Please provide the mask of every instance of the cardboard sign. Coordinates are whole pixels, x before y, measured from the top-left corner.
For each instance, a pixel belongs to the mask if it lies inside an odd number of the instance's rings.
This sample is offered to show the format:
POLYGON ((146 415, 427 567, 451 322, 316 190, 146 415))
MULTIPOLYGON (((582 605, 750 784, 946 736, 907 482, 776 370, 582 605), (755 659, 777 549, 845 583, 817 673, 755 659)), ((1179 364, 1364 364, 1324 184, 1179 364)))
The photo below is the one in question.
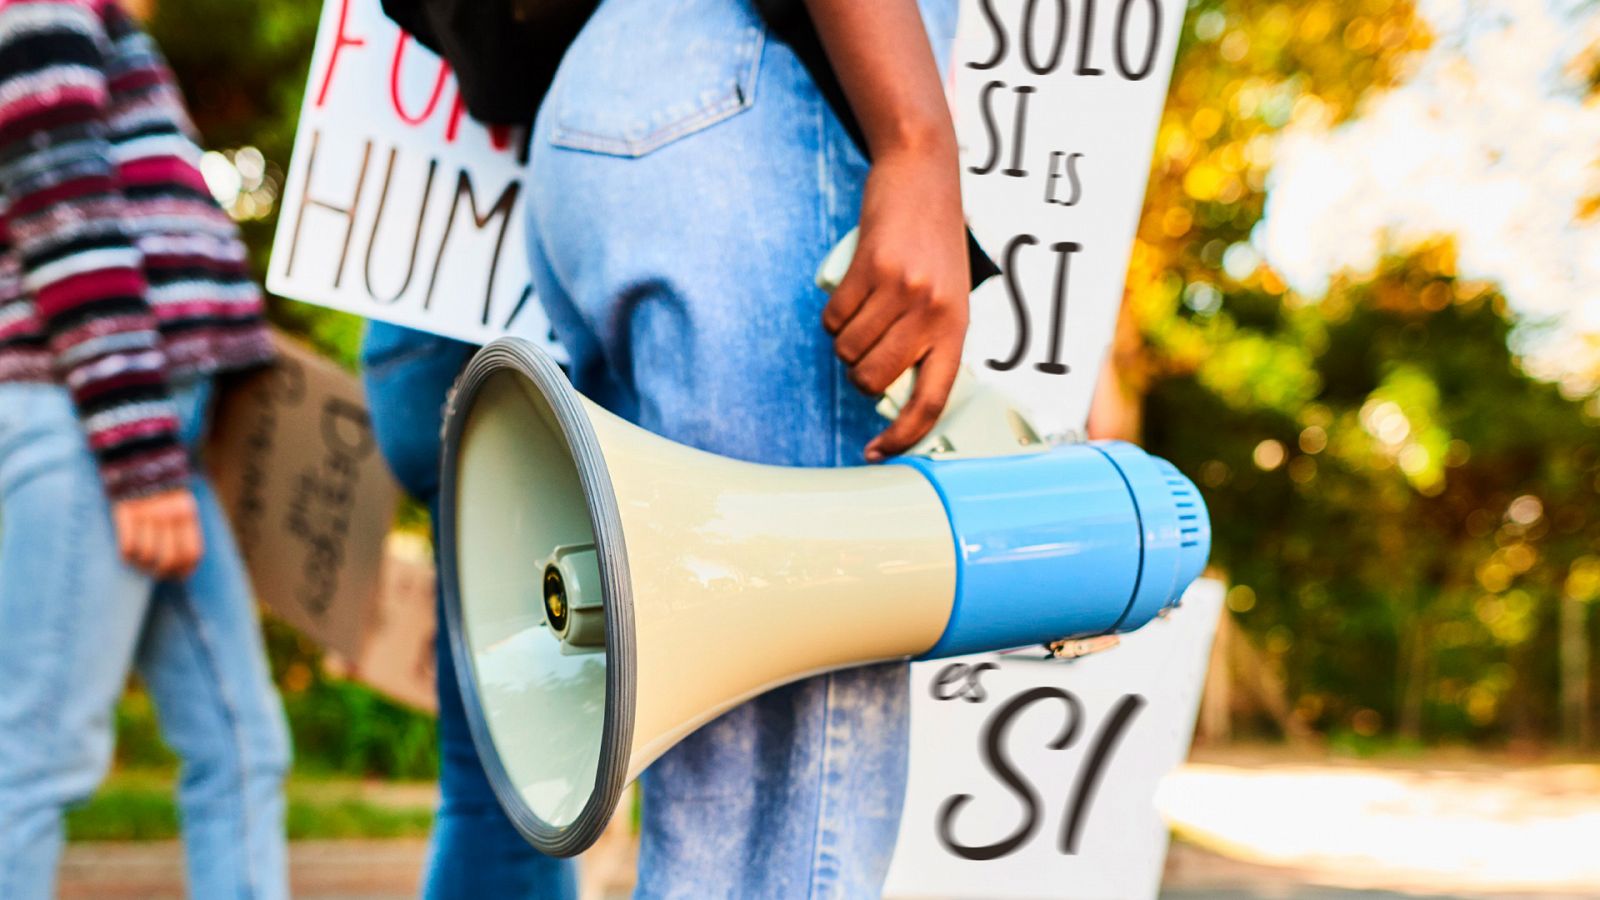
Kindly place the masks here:
POLYGON ((385 551, 400 494, 377 449, 359 380, 309 349, 280 336, 278 363, 231 385, 219 400, 207 457, 219 498, 229 515, 257 597, 269 611, 338 656, 351 674, 406 702, 426 708, 433 707, 431 646, 434 624, 431 566, 385 551), (429 656, 424 667, 414 664, 421 649, 429 656))
POLYGON ((1071 661, 1029 659, 1020 654, 979 656, 913 665, 912 734, 909 786, 897 850, 885 895, 892 898, 1086 898, 1130 900, 1157 896, 1169 835, 1154 803, 1158 782, 1187 757, 1215 629, 1223 608, 1222 584, 1202 579, 1189 589, 1179 610, 1122 639, 1120 647, 1071 661))
POLYGON ((378 589, 369 624, 357 656, 342 661, 347 667, 346 675, 360 681, 405 704, 430 713, 437 710, 435 635, 437 627, 435 597, 435 570, 428 538, 421 534, 393 534, 385 544, 378 589))

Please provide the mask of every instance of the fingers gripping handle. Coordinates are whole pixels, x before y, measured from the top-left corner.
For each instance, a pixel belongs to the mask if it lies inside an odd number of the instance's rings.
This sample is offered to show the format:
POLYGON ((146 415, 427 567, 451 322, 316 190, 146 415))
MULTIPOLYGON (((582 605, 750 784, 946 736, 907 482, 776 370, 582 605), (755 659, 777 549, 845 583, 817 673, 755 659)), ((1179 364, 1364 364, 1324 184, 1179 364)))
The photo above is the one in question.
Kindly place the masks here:
MULTIPOLYGON (((979 381, 966 366, 962 365, 940 419, 928 436, 906 453, 917 456, 1001 456, 1042 449, 1046 446, 1024 413, 1015 407, 1002 392, 979 381)), ((838 287, 849 268, 858 244, 859 230, 854 228, 829 251, 814 277, 818 287, 830 293, 838 287)), ((894 420, 910 400, 915 386, 916 371, 915 367, 906 371, 889 386, 876 408, 885 419, 894 420)))

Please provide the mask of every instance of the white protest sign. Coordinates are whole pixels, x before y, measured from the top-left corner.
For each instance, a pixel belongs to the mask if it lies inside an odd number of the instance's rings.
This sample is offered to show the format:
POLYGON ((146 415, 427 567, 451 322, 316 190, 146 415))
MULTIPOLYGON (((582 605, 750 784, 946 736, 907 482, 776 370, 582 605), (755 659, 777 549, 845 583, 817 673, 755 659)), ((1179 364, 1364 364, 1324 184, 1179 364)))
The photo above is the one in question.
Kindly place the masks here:
POLYGON ((519 334, 545 334, 544 313, 531 291, 524 238, 525 135, 518 131, 484 128, 465 115, 453 75, 440 59, 408 37, 383 14, 378 0, 326 0, 282 202, 268 277, 268 288, 279 295, 479 343, 487 342, 515 325, 519 334))
POLYGON ((908 791, 900 836, 885 895, 892 898, 1094 898, 1098 900, 1132 900, 1157 896, 1169 835, 1154 803, 1158 782, 1186 758, 1225 590, 1219 582, 1202 579, 1187 591, 1181 608, 1125 637, 1117 648, 1069 662, 1008 655, 985 655, 913 665, 912 746, 908 791))
POLYGON ((964 206, 975 233, 1004 272, 973 296, 967 363, 1027 407, 1043 434, 1081 429, 1122 302, 1128 262, 1149 175, 1154 137, 1164 103, 1185 8, 1181 0, 964 0, 953 64, 957 125, 962 148, 964 206))

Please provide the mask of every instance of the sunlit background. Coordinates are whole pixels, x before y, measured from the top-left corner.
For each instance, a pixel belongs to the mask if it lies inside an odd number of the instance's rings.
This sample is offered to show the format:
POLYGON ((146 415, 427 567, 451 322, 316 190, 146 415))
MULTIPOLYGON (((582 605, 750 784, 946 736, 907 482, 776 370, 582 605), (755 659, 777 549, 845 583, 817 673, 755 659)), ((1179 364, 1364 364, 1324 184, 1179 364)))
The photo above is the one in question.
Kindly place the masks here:
POLYGON ((1460 742, 1525 749, 1587 745, 1594 729, 1592 601, 1600 594, 1599 275, 1600 111, 1594 99, 1600 17, 1592 3, 1363 1, 1356 3, 1207 3, 1192 5, 1128 286, 1132 321, 1119 346, 1118 368, 1143 413, 1143 438, 1195 477, 1211 500, 1233 619, 1278 685, 1287 718, 1235 724, 1267 733, 1303 729, 1349 747, 1460 742))
MULTIPOLYGON (((1196 752, 1226 770, 1192 769, 1162 799, 1180 830, 1281 865, 1298 861, 1282 848, 1306 836, 1261 828, 1259 819, 1298 795, 1431 809, 1429 788, 1384 766, 1520 767, 1582 757, 1596 742, 1596 599, 1600 597, 1600 47, 1600 9, 1594 3, 1527 0, 1202 1, 1191 6, 1157 145, 1100 421, 1173 460, 1205 490, 1216 525, 1215 571, 1231 585, 1196 752), (1249 781, 1262 746, 1270 756, 1365 766, 1379 782, 1329 782, 1343 771, 1301 771, 1302 781, 1249 781)), ((262 271, 319 8, 315 0, 157 0, 152 27, 178 71, 211 147, 204 171, 218 198, 244 226, 262 271)), ((327 779, 428 779, 435 771, 429 721, 329 674, 311 645, 275 626, 271 647, 296 734, 300 780, 291 823, 299 836, 423 833, 427 810, 326 789, 327 779)), ((77 836, 163 834, 171 815, 136 773, 172 765, 156 742, 148 704, 135 692, 123 706, 122 780, 74 821, 77 836)), ((277 300, 274 317, 348 365, 360 330, 353 319, 277 300)), ((1480 819, 1514 822, 1517 806, 1485 801, 1480 819)), ((1322 824, 1324 837, 1361 824, 1335 816, 1322 824)), ((1593 795, 1600 780, 1556 781, 1593 795)), ((1543 846, 1562 832, 1518 831, 1543 846)), ((1590 828, 1594 806, 1567 811, 1590 828)))

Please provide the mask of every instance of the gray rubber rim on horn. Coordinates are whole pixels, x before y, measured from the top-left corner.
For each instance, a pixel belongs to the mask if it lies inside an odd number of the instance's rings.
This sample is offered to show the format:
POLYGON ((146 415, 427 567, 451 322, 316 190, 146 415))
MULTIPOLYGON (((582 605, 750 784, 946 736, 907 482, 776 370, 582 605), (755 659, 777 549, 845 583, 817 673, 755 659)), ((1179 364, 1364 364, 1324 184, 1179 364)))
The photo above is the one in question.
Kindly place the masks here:
POLYGON ((522 835, 541 852, 558 857, 572 857, 592 845, 609 822, 626 785, 628 757, 634 724, 635 662, 631 583, 617 502, 599 444, 574 388, 556 363, 530 343, 519 338, 502 338, 487 345, 472 358, 453 389, 446 411, 443 438, 439 533, 440 537, 439 578, 448 635, 470 732, 490 783, 507 816, 522 835), (606 631, 606 701, 596 784, 581 812, 571 824, 557 829, 536 815, 513 784, 496 750, 482 710, 473 657, 464 633, 455 543, 458 525, 456 508, 458 445, 476 395, 492 375, 509 370, 524 376, 538 391, 556 417, 582 484, 602 570, 606 631))

